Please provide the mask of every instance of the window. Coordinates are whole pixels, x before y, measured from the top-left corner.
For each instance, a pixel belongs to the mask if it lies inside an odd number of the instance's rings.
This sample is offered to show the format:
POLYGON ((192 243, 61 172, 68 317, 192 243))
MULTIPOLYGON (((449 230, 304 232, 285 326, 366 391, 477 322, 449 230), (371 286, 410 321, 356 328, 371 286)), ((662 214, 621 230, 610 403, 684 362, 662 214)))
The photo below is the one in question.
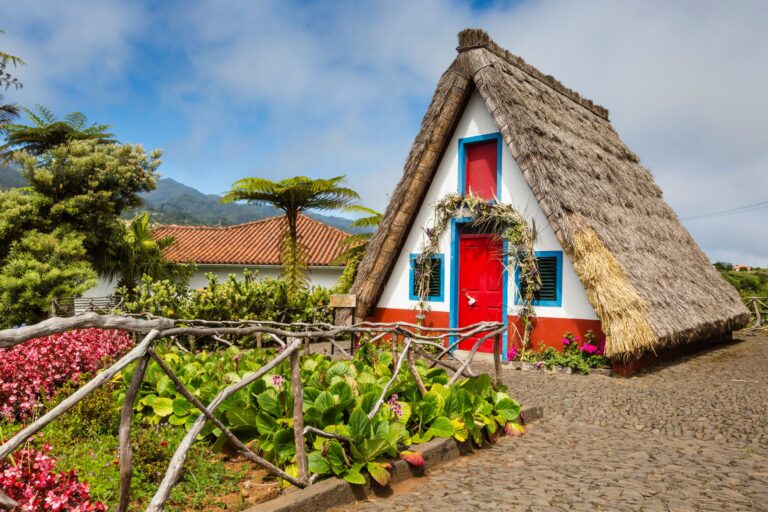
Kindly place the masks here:
MULTIPOLYGON (((444 267, 444 254, 435 254, 431 256, 429 290, 426 299, 428 301, 442 302, 444 299, 443 287, 444 267)), ((419 295, 418 291, 419 281, 418 274, 421 270, 417 260, 422 256, 419 254, 410 254, 410 271, 409 288, 410 300, 419 300, 419 295)))
POLYGON ((471 193, 488 201, 496 200, 500 194, 501 168, 501 153, 502 141, 501 136, 498 132, 458 139, 459 163, 459 173, 458 193, 464 195, 471 193))
MULTIPOLYGON (((541 287, 534 295, 533 306, 541 306, 560 307, 562 304, 562 251, 542 251, 535 253, 537 265, 541 280, 541 287)), ((526 286, 526 282, 521 282, 519 268, 516 270, 516 281, 519 292, 515 299, 515 304, 520 304, 521 298, 525 293, 526 286)))

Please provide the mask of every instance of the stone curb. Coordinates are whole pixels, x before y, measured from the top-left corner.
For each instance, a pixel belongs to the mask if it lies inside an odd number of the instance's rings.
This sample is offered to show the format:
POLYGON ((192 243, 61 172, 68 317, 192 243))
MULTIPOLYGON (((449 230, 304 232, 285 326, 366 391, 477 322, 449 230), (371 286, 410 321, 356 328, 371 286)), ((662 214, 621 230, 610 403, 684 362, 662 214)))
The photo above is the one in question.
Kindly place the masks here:
MULTIPOLYGON (((260 503, 244 512, 315 512, 365 499, 370 495, 385 496, 391 493, 389 486, 383 487, 367 478, 368 483, 364 485, 352 485, 341 478, 327 478, 305 489, 290 488, 284 495, 264 503, 260 503)), ((427 470, 442 463, 473 452, 470 442, 460 443, 451 438, 442 438, 411 446, 413 450, 422 452, 425 462, 423 467, 415 467, 402 460, 393 461, 390 472, 392 476, 390 484, 394 484, 416 476, 423 476, 427 470)), ((543 417, 543 407, 526 407, 521 412, 521 422, 525 424, 543 417)))

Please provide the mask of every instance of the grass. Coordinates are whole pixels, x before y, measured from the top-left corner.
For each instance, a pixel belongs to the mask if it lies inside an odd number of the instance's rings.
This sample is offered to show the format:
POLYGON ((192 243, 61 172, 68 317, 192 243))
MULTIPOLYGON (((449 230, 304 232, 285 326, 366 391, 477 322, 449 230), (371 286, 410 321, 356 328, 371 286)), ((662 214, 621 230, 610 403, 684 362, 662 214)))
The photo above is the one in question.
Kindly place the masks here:
POLYGON ((754 269, 750 271, 721 271, 722 276, 737 289, 742 298, 751 297, 768 297, 768 269, 754 269))

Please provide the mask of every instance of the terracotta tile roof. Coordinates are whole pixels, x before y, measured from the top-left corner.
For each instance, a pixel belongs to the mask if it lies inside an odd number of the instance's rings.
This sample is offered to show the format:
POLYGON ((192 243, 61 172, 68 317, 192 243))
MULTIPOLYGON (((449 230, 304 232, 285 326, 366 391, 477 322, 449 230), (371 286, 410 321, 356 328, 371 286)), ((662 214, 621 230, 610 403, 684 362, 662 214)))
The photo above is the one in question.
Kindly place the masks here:
MULTIPOLYGON (((169 236, 175 238, 175 243, 165 251, 166 258, 175 262, 190 262, 206 264, 279 265, 282 236, 286 228, 286 220, 284 216, 277 216, 257 221, 225 227, 191 226, 163 225, 153 229, 154 238, 169 236)), ((298 221, 299 240, 306 246, 306 264, 312 266, 329 266, 334 258, 344 251, 340 243, 350 234, 304 215, 300 215, 298 221)))

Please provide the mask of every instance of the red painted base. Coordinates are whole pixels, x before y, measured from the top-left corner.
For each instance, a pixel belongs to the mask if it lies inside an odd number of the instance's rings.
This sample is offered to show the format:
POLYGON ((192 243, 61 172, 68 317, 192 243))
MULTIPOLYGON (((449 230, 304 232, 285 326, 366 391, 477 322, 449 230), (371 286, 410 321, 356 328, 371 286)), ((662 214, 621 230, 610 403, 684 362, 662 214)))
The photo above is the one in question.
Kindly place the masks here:
POLYGON ((690 355, 714 345, 727 342, 733 339, 731 331, 711 338, 691 344, 680 345, 662 350, 655 354, 651 353, 645 355, 637 359, 628 362, 616 361, 612 362, 611 369, 613 374, 623 377, 629 377, 641 371, 648 370, 661 363, 680 358, 685 355, 690 355))
MULTIPOLYGON (((537 318, 531 338, 531 347, 537 349, 541 346, 562 349, 562 338, 564 333, 570 332, 575 336, 583 337, 587 331, 592 330, 598 341, 603 342, 605 337, 601 329, 601 324, 599 320, 592 320, 557 318, 537 318)), ((384 308, 377 308, 367 320, 374 322, 405 322, 416 323, 416 312, 411 310, 384 308)), ((450 322, 449 312, 429 311, 422 324, 427 327, 447 327, 450 322)), ((515 344, 511 341, 519 338, 517 332, 522 333, 522 324, 517 317, 509 316, 509 330, 510 350, 515 344)), ((478 351, 485 352, 493 352, 492 340, 482 345, 478 351)))

